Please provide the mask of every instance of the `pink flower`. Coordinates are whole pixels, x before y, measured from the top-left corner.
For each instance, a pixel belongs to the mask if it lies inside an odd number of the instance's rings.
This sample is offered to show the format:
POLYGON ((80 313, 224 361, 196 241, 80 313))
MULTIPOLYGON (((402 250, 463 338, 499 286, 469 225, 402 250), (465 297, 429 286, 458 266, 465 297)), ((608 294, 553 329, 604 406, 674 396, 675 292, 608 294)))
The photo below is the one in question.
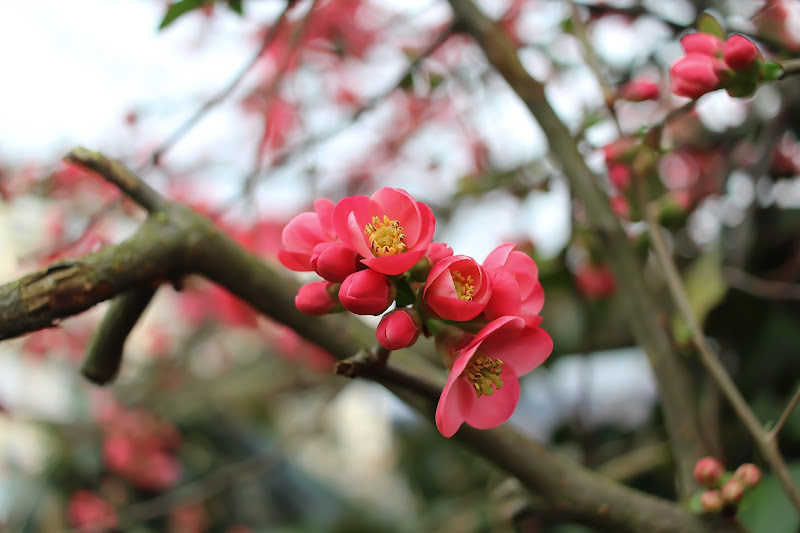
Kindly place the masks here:
POLYGON ((306 314, 318 316, 333 312, 339 304, 338 300, 331 293, 331 289, 335 284, 326 281, 310 282, 300 288, 295 299, 295 305, 298 310, 306 314))
POLYGON ((639 102, 649 100, 657 100, 660 93, 660 89, 658 84, 649 80, 643 79, 634 79, 623 85, 618 92, 619 97, 628 101, 639 102))
POLYGON ((575 274, 575 282, 578 289, 584 297, 591 300, 602 299, 612 296, 616 291, 616 283, 613 273, 607 265, 596 265, 586 262, 577 267, 575 274))
POLYGON ((487 305, 485 311, 486 319, 491 320, 508 315, 519 316, 526 320, 527 325, 537 326, 541 319, 537 316, 543 307, 544 299, 543 289, 538 279, 538 268, 531 256, 519 251, 514 251, 515 243, 505 243, 492 250, 483 262, 483 267, 490 275, 492 282, 492 296, 487 305))
POLYGON ((744 71, 749 70, 751 66, 761 55, 758 49, 754 43, 741 35, 735 34, 729 37, 725 43, 723 49, 723 54, 724 60, 728 67, 735 71, 744 71))
POLYGON ((519 377, 531 371, 542 363, 551 353, 553 346, 551 338, 545 331, 537 327, 526 327, 524 320, 518 317, 505 316, 489 323, 463 347, 450 353, 451 370, 436 409, 436 426, 444 437, 451 437, 464 422, 478 429, 486 429, 498 426, 510 417, 518 403, 520 392, 519 377))
POLYGON ((282 231, 282 243, 285 249, 278 252, 278 258, 283 265, 293 271, 312 271, 311 259, 316 246, 323 242, 336 241, 336 236, 332 222, 332 217, 335 205, 328 199, 320 199, 314 202, 315 213, 308 212, 302 213, 290 221, 282 231))
POLYGON ((89 490, 78 490, 71 495, 67 508, 67 515, 69 523, 79 531, 90 533, 100 533, 115 529, 119 523, 115 509, 105 500, 89 490))
POLYGON ((674 94, 690 98, 698 98, 707 93, 720 88, 721 80, 719 73, 724 68, 719 60, 704 54, 692 52, 681 58, 670 67, 671 81, 671 89, 674 94))
POLYGON ((378 315, 387 309, 394 299, 397 290, 387 276, 373 269, 366 269, 352 274, 343 281, 339 290, 339 300, 346 310, 359 315, 378 315))
POLYGON ((371 197, 361 196, 344 197, 336 206, 333 213, 333 223, 335 230, 342 242, 356 250, 362 257, 362 263, 382 274, 393 275, 404 273, 422 258, 432 241, 435 225, 433 213, 425 204, 415 201, 411 195, 402 189, 384 187, 374 193, 371 197))
POLYGON ((761 479, 761 471, 759 467, 751 463, 746 463, 739 466, 734 473, 733 476, 741 481, 745 488, 747 489, 753 488, 758 485, 761 479))
POLYGON ((465 321, 473 319, 483 311, 491 295, 491 283, 483 268, 472 258, 462 255, 456 255, 439 260, 431 270, 427 278, 423 292, 423 301, 438 315, 442 318, 450 320, 465 321))
POLYGON ((422 328, 422 323, 421 319, 416 311, 412 309, 397 309, 386 314, 381 320, 377 328, 376 334, 379 344, 385 348, 391 350, 398 350, 413 345, 418 338, 422 328))
POLYGON ((686 54, 695 53, 702 54, 708 56, 718 56, 722 53, 723 47, 723 42, 717 37, 713 35, 705 33, 692 33, 683 36, 680 40, 682 46, 686 54))
POLYGON ((340 242, 323 242, 315 246, 311 258, 310 263, 314 271, 327 281, 338 283, 342 282, 347 276, 358 270, 361 265, 358 260, 358 253, 350 247, 340 242))

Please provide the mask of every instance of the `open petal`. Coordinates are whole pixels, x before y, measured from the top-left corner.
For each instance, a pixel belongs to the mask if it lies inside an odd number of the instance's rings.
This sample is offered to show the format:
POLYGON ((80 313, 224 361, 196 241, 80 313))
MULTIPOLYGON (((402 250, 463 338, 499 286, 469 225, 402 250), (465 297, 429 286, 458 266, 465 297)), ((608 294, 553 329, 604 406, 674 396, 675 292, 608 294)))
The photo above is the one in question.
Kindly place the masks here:
POLYGON ((455 434, 465 419, 465 415, 472 410, 472 402, 477 399, 474 389, 467 380, 451 374, 451 377, 446 384, 439 401, 436 412, 436 421, 437 427, 442 435, 448 438, 455 434))
POLYGON ((518 378, 511 370, 504 367, 502 372, 503 386, 491 395, 484 395, 478 398, 475 393, 474 388, 471 392, 475 400, 469 403, 469 409, 464 415, 464 421, 469 425, 478 429, 487 429, 495 427, 505 422, 513 413, 520 398, 520 386, 518 378))
POLYGON ((370 217, 377 215, 381 221, 384 215, 388 216, 390 220, 397 220, 403 228, 403 232, 407 236, 406 245, 411 247, 415 244, 420 233, 421 225, 421 215, 416 201, 404 190, 385 187, 375 192, 370 199, 369 212, 370 217))
POLYGON ((490 270, 497 268, 504 265, 509 255, 516 245, 513 243, 504 243, 495 248, 493 251, 488 254, 482 265, 485 269, 490 270))
POLYGON ((517 376, 521 376, 531 371, 545 361, 553 351, 553 341, 547 332, 537 327, 525 327, 518 336, 504 345, 495 347, 496 356, 504 361, 504 371, 506 366, 510 367, 517 376))
POLYGON ((333 202, 325 197, 314 201, 314 208, 324 231, 333 237, 336 233, 333 224, 333 213, 335 206, 333 202))
POLYGON ((519 287, 513 275, 504 268, 501 267, 490 271, 489 276, 491 277, 492 289, 492 293, 485 310, 487 316, 490 320, 499 317, 510 315, 519 315, 521 311, 521 304, 519 287))

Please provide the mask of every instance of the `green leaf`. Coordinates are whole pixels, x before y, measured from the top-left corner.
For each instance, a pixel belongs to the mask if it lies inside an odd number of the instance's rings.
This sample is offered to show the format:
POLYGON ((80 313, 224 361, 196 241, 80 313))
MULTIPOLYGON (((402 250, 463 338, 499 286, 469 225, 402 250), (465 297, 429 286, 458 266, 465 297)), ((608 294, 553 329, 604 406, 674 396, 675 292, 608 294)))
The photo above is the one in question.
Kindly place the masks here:
POLYGON ((181 16, 193 10, 200 8, 207 4, 212 3, 208 0, 179 0, 169 6, 165 15, 158 28, 159 30, 163 30, 165 28, 181 16))
POLYGON ((698 16, 696 25, 699 32, 713 35, 723 40, 725 39, 725 32, 719 21, 712 15, 708 12, 703 12, 698 16))
POLYGON ((241 0, 228 0, 228 5, 229 9, 240 15, 243 15, 243 1, 241 0))
POLYGON ((784 74, 784 70, 783 66, 779 63, 770 61, 765 61, 763 67, 763 77, 764 81, 769 82, 774 81, 778 79, 784 74))
MULTIPOLYGON (((789 501, 776 477, 770 473, 762 478, 761 482, 755 489, 746 492, 739 506, 738 519, 747 527, 748 531, 776 533, 796 533, 800 524, 800 519, 789 501)), ((800 483, 800 462, 795 461, 787 465, 795 484, 800 483)))
POLYGON ((416 300, 416 296, 408 281, 402 278, 395 279, 395 285, 397 289, 396 299, 397 307, 404 307, 413 304, 416 300))

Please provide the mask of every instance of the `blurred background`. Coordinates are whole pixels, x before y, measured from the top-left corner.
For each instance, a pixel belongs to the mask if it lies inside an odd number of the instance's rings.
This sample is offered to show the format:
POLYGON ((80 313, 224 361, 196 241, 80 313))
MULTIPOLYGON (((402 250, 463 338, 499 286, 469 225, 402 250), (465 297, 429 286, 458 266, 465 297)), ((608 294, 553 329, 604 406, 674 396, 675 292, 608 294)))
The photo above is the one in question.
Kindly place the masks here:
MULTIPOLYGON (((241 243, 275 265, 282 226, 318 198, 370 193, 382 186, 402 187, 433 208, 437 218, 436 239, 480 261, 498 244, 511 240, 536 259, 546 296, 543 326, 555 340, 550 361, 523 380, 523 396, 510 424, 592 468, 660 496, 673 497, 673 472, 650 366, 629 331, 603 250, 549 153, 544 133, 466 35, 448 33, 451 15, 446 2, 345 0, 210 2, 139 0, 0 3, 0 196, 0 278, 6 283, 58 259, 81 256, 129 237, 143 220, 143 212, 107 183, 59 160, 78 144, 121 159, 160 191, 209 215, 241 243), (188 10, 171 21, 177 4, 188 10)), ((377 385, 333 376, 331 357, 202 279, 189 279, 184 291, 161 290, 126 346, 126 360, 116 384, 102 389, 86 383, 76 370, 104 305, 57 327, 0 343, 0 530, 12 532, 65 531, 208 532, 396 531, 581 533, 590 530, 537 516, 513 480, 450 440, 377 385)), ((763 87, 750 99, 735 99, 717 90, 663 127, 664 153, 656 154, 648 186, 697 311, 730 371, 763 422, 776 419, 800 380, 798 301, 800 297, 798 93, 792 79, 763 87)), ((506 30, 528 72, 547 84, 549 98, 593 169, 607 177, 613 162, 603 148, 634 136, 688 100, 669 94, 667 68, 682 54, 678 39, 709 8, 728 31, 746 32, 773 60, 796 57, 800 44, 800 4, 788 1, 567 2, 486 0, 478 4, 506 30), (644 102, 615 99, 616 87, 644 78, 662 89, 644 102)), ((647 238, 635 205, 617 181, 602 184, 641 254, 642 266, 664 304, 664 317, 695 372, 707 436, 729 467, 758 459, 743 429, 696 364, 687 329, 673 313, 658 269, 646 255, 647 238)), ((741 512, 755 531, 797 531, 797 519, 769 475, 741 512)), ((782 433, 783 450, 799 475, 800 418, 794 416, 782 433)))

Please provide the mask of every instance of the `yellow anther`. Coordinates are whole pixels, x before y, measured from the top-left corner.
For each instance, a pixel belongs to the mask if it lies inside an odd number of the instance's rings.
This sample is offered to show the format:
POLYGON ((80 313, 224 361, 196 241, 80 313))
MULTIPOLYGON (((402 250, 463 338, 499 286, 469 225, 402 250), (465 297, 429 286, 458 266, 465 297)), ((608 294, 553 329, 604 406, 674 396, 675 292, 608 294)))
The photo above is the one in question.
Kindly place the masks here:
POLYGON ((458 271, 450 273, 459 299, 467 301, 472 301, 475 290, 473 277, 469 275, 465 277, 458 271))
POLYGON ((483 356, 475 356, 468 364, 464 372, 464 376, 472 383, 478 397, 484 395, 491 395, 503 386, 503 382, 501 378, 502 364, 502 360, 483 356))
POLYGON ((391 220, 385 214, 382 221, 376 216, 374 216, 371 223, 366 224, 365 229, 365 234, 369 236, 370 247, 374 255, 378 257, 395 255, 404 252, 406 248, 404 241, 405 235, 402 233, 403 229, 399 224, 399 220, 391 220))

